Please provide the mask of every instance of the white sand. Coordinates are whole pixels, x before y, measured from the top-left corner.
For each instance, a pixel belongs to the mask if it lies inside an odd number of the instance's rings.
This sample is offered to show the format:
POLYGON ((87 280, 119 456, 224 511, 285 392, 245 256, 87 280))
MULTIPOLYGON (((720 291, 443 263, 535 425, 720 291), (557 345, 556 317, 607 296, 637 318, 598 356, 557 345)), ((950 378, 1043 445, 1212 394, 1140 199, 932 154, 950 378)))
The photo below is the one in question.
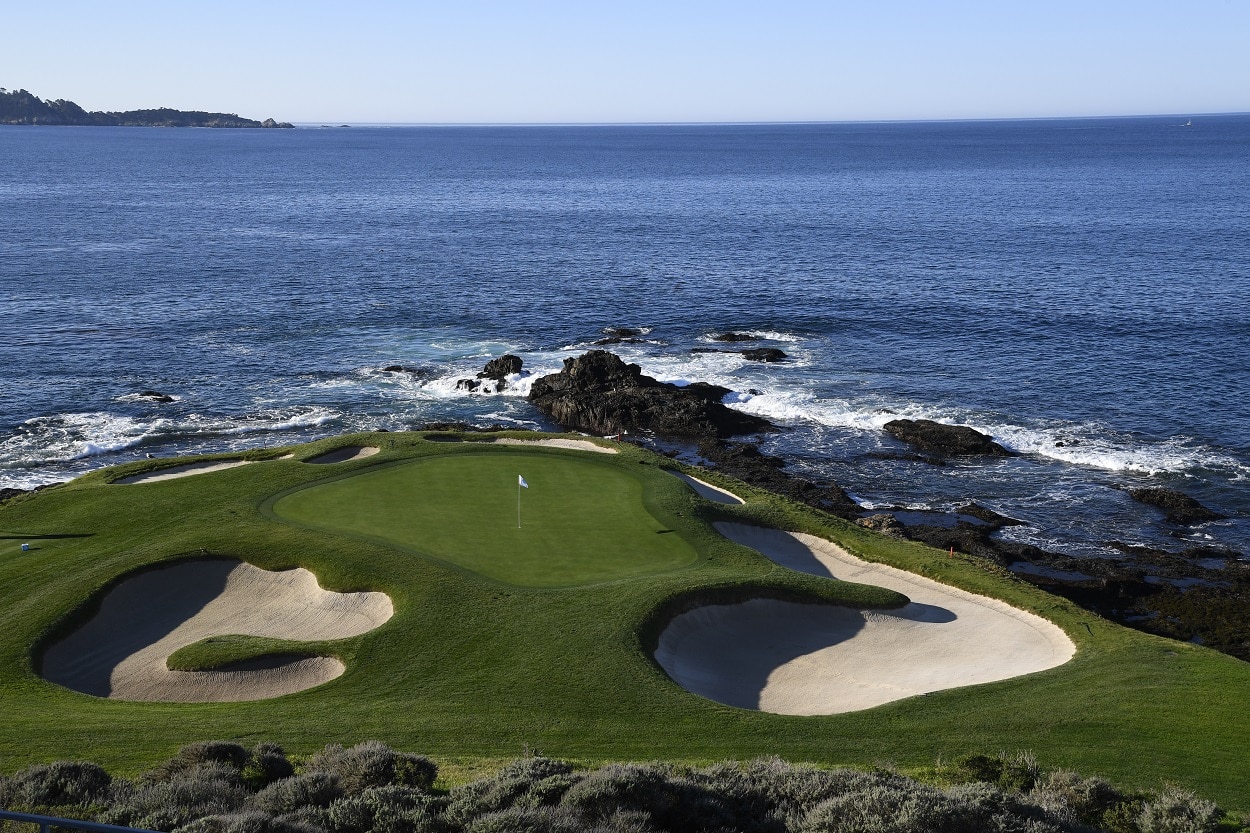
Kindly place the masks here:
POLYGON ((920 694, 1016 677, 1061 665, 1075 654, 1075 646, 1061 629, 1035 614, 894 568, 866 562, 827 541, 812 536, 729 523, 717 523, 716 528, 733 541, 752 547, 781 565, 809 573, 880 586, 906 594, 912 603, 896 611, 876 611, 758 599, 735 605, 709 605, 675 617, 660 638, 655 657, 671 678, 688 690, 721 703, 780 714, 806 715, 831 714, 860 710, 920 694))
POLYGON ((556 438, 534 440, 507 438, 500 438, 490 441, 497 444, 514 445, 530 445, 543 446, 610 454, 615 454, 619 453, 617 449, 601 446, 589 440, 583 440, 556 438))
POLYGON ((311 458, 303 462, 314 464, 332 464, 367 458, 379 453, 380 448, 369 446, 346 446, 311 458))
POLYGON ((704 498, 719 503, 740 505, 746 503, 743 499, 732 493, 699 479, 680 472, 672 471, 670 473, 682 480, 692 487, 695 492, 704 498))
POLYGON ((273 573, 236 560, 204 559, 177 563, 133 576, 107 594, 95 616, 46 652, 41 666, 44 679, 90 695, 127 700, 185 702, 217 702, 265 699, 304 690, 343 674, 344 665, 334 658, 268 658, 251 663, 245 668, 207 672, 170 671, 165 662, 174 651, 212 636, 235 634, 295 640, 331 640, 363 634, 385 623, 394 613, 389 596, 378 592, 338 593, 321 589, 314 575, 305 568, 273 573))
POLYGON ((229 461, 210 461, 193 463, 170 467, 125 477, 112 481, 116 484, 132 484, 146 482, 154 482, 179 478, 232 468, 249 464, 254 461, 242 460, 231 460, 229 461))

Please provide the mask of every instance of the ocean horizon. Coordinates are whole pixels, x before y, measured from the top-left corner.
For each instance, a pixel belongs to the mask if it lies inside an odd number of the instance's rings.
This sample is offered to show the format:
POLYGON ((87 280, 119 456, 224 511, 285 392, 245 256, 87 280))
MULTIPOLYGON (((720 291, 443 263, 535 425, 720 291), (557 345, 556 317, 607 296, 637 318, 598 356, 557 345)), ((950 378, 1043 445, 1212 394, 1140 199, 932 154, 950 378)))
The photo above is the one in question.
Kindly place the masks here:
POLYGON ((525 401, 530 384, 618 327, 639 329, 638 341, 607 346, 661 381, 709 381, 732 389, 725 404, 772 420, 784 429, 760 440, 797 475, 839 483, 869 510, 944 513, 971 500, 1024 522, 1000 534, 1070 556, 1124 559, 1124 546, 1250 553, 1250 375, 1243 358, 1250 336, 1250 172, 1250 115, 828 123, 400 126, 282 132, 0 127, 0 204, 9 223, 0 236, 5 382, 0 393, 0 487, 29 489, 135 459, 245 450, 364 430, 401 430, 441 420, 556 429, 525 401), (1019 455, 929 465, 881 430, 897 416, 972 425, 1019 455), (1145 485, 1178 489, 1229 518, 1181 529, 1125 493, 1145 485), (507 351, 526 363, 504 392, 460 390, 456 383, 507 351), (781 363, 753 363, 712 336, 739 331, 787 354, 781 363))

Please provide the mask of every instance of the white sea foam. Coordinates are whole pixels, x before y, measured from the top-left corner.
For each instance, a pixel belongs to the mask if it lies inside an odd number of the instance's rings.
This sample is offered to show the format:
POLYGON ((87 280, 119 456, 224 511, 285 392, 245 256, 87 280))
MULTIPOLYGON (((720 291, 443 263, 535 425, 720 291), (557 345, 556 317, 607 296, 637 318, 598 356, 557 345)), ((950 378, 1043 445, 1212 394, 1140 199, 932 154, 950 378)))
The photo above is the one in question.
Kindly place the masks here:
MULTIPOLYGON (((772 330, 731 330, 735 332, 750 336, 755 340, 791 343, 797 343, 805 339, 801 336, 791 333, 772 330)), ((736 342, 725 342, 717 340, 713 336, 724 334, 724 329, 704 334, 698 338, 699 341, 722 344, 736 342)))
POLYGON ((162 418, 147 420, 103 412, 69 413, 29 419, 11 436, 0 442, 0 466, 43 465, 55 463, 66 463, 113 454, 148 443, 306 429, 322 426, 336 419, 337 414, 324 408, 302 407, 262 412, 235 418, 190 415, 176 419, 162 418))

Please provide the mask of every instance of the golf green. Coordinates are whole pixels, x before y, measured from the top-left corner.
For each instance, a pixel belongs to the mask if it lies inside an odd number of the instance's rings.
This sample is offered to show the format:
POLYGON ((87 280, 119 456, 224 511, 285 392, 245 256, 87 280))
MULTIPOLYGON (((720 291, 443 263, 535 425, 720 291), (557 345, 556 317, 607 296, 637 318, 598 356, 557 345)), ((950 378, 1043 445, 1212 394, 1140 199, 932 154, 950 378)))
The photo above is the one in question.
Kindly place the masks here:
POLYGON ((488 453, 459 453, 372 469, 359 474, 313 485, 282 497, 271 506, 277 518, 303 526, 381 542, 443 561, 512 585, 535 587, 556 587, 594 584, 666 570, 693 563, 698 557, 692 546, 645 509, 643 482, 619 466, 558 455, 509 451, 488 453))

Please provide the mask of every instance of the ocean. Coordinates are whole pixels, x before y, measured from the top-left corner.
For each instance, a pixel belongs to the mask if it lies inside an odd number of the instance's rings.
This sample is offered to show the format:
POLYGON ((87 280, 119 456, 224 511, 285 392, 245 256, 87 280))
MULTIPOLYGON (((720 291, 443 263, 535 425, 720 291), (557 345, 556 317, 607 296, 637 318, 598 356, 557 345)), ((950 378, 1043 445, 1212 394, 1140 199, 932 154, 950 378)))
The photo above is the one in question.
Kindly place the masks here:
POLYGON ((363 127, 276 131, 0 126, 0 487, 31 488, 130 460, 281 445, 364 429, 400 430, 443 419, 553 429, 525 400, 529 384, 619 326, 642 330, 642 342, 608 347, 662 381, 714 381, 733 390, 726 403, 782 425, 762 443, 800 475, 834 480, 871 509, 947 510, 971 500, 1025 522, 1000 534, 1072 556, 1125 557, 1113 543, 1177 550, 1200 544, 1250 554, 1250 116, 980 122, 689 126, 363 127), (936 466, 913 460, 880 426, 900 416, 972 425, 1019 455, 936 466), (1162 485, 1191 495, 1230 519, 1177 529, 1122 488, 1162 485), (506 351, 522 356, 525 370, 503 393, 462 391, 455 384, 506 351), (776 346, 787 360, 767 364, 694 348, 738 349, 776 346), (710 337, 728 331, 753 334, 753 344, 721 344, 710 337))

